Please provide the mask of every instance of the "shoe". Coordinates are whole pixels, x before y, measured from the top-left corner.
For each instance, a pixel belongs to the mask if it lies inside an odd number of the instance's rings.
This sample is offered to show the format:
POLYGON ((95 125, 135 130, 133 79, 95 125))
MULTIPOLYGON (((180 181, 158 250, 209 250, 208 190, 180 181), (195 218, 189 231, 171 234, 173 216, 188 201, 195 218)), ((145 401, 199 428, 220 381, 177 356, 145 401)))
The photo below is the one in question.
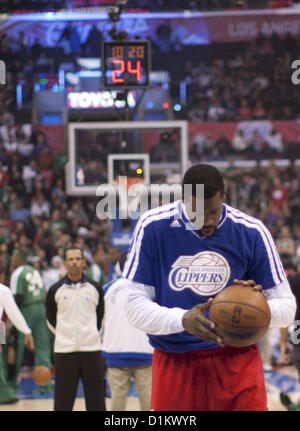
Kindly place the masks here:
POLYGON ((0 402, 0 405, 5 405, 14 404, 18 402, 19 400, 18 398, 14 398, 7 401, 4 401, 0 402))
POLYGON ((293 403, 288 395, 284 392, 280 392, 280 400, 283 405, 290 411, 299 411, 300 409, 300 402, 296 403, 293 403))
POLYGON ((289 408, 292 404, 292 402, 289 396, 284 392, 280 392, 280 400, 283 405, 288 409, 289 409, 289 408))

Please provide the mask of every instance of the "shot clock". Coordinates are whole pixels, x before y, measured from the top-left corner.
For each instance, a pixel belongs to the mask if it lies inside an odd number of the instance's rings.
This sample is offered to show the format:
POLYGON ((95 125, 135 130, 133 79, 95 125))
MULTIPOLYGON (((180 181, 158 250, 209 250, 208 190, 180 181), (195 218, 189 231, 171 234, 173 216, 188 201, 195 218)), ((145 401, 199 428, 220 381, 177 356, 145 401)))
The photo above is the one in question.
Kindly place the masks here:
POLYGON ((102 49, 102 68, 103 86, 106 88, 132 88, 130 89, 144 88, 148 87, 150 83, 149 79, 150 69, 150 41, 112 41, 110 42, 103 42, 102 49))

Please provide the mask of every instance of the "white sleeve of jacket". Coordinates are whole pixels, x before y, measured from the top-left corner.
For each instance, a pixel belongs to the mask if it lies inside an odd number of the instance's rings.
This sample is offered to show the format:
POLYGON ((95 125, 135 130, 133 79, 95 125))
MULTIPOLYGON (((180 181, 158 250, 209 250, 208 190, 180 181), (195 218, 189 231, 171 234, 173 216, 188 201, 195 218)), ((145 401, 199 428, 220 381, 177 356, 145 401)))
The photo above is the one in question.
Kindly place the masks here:
POLYGON ((1 291, 2 305, 4 309, 7 316, 12 323, 18 330, 26 335, 31 334, 31 330, 28 326, 23 315, 19 309, 9 288, 4 289, 4 287, 1 291))
MULTIPOLYGON (((127 318, 132 325, 150 334, 157 335, 167 335, 184 331, 182 324, 182 317, 187 310, 178 307, 172 308, 163 307, 154 302, 155 298, 155 292, 153 287, 127 280, 129 292, 126 307, 127 318)), ((287 327, 293 322, 296 311, 296 301, 294 296, 291 291, 288 281, 286 279, 284 282, 265 292, 269 294, 267 298, 271 313, 270 328, 277 327, 287 327)))
POLYGON ((169 308, 161 306, 154 302, 155 298, 155 292, 153 287, 128 280, 128 301, 125 307, 126 314, 129 321, 132 325, 149 334, 156 335, 166 335, 175 333, 179 333, 184 331, 182 324, 182 317, 187 310, 179 308, 169 308))
POLYGON ((267 298, 268 304, 270 308, 271 313, 271 317, 270 328, 278 327, 279 328, 284 328, 289 326, 294 320, 297 306, 295 298, 291 290, 288 280, 284 280, 284 282, 272 288, 265 291, 268 295, 267 298))

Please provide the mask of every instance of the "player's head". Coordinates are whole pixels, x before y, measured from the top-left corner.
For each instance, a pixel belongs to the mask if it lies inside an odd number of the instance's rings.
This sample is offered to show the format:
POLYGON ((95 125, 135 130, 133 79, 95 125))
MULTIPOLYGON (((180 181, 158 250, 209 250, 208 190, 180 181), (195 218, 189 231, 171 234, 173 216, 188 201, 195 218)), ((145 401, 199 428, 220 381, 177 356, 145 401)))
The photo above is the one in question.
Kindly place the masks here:
POLYGON ((187 212, 191 220, 196 226, 202 235, 207 236, 213 235, 217 229, 218 223, 222 213, 223 204, 225 196, 225 187, 222 175, 218 169, 211 165, 207 164, 197 164, 188 169, 185 174, 182 182, 183 198, 187 212), (196 185, 204 185, 204 194, 199 193, 199 189, 196 185))
POLYGON ((24 265, 26 264, 26 260, 27 256, 24 256, 19 253, 17 249, 16 253, 13 254, 11 258, 10 267, 10 272, 12 272, 20 266, 24 265))

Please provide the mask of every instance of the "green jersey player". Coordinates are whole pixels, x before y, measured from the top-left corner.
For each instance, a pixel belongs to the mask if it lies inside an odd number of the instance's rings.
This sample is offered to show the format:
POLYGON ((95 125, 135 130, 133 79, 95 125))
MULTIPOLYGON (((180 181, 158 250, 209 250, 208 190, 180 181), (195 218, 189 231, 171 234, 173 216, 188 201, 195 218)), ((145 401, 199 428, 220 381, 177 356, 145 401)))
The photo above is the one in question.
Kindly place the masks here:
MULTIPOLYGON (((34 342, 34 365, 37 366, 43 365, 51 369, 51 350, 50 333, 47 326, 46 319, 46 314, 44 301, 45 295, 42 279, 38 271, 30 265, 25 264, 18 267, 11 273, 10 286, 15 299, 31 330, 34 342)), ((18 374, 23 361, 24 351, 24 335, 18 331, 17 334, 15 367, 13 383, 17 383, 18 374)))

